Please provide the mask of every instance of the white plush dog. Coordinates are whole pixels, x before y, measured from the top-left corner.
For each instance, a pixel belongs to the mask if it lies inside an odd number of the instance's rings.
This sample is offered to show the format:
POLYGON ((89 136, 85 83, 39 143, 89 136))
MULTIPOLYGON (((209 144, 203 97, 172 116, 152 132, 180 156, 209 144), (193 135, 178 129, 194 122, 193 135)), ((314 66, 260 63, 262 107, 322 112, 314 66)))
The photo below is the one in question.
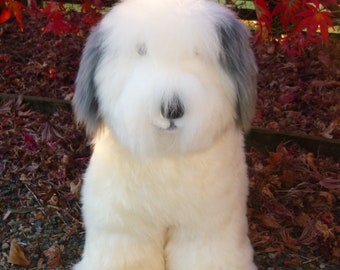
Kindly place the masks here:
POLYGON ((82 192, 83 214, 86 232, 86 238, 83 258, 74 268, 78 270, 242 270, 256 269, 253 260, 253 252, 247 233, 246 205, 248 190, 248 181, 244 150, 243 133, 249 128, 256 96, 256 64, 248 42, 249 32, 230 10, 214 2, 206 0, 125 0, 115 6, 91 33, 84 50, 76 83, 76 91, 73 103, 77 119, 86 126, 88 133, 93 136, 94 147, 89 166, 85 174, 82 192))

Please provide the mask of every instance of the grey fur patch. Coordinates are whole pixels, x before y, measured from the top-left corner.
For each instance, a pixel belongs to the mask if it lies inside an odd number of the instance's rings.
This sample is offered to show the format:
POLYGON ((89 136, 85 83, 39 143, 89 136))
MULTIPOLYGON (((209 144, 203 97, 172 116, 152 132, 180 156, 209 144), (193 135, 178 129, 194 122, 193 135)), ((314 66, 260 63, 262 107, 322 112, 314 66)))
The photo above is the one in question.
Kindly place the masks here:
POLYGON ((237 121, 244 131, 246 132, 250 129, 251 121, 254 115, 257 95, 257 67, 254 55, 249 43, 249 39, 250 35, 248 29, 236 18, 229 18, 225 22, 221 22, 217 27, 222 48, 221 63, 226 72, 231 76, 237 89, 237 109, 238 117, 237 121))
POLYGON ((102 56, 102 54, 100 46, 102 37, 98 27, 95 27, 89 36, 82 54, 79 69, 75 83, 76 89, 74 97, 72 101, 74 111, 76 119, 79 123, 84 125, 88 134, 93 135, 101 124, 101 117, 98 108, 98 101, 96 95, 96 86, 94 80, 94 78, 98 64, 102 56))

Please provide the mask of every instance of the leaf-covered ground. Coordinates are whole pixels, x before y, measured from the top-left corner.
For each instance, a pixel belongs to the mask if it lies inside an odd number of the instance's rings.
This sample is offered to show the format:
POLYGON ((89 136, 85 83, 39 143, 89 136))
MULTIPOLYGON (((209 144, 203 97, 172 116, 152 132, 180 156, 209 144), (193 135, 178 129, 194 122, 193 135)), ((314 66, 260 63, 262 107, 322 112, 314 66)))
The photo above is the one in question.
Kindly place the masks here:
MULTIPOLYGON (((0 236, 1 242, 0 269, 67 269, 80 258, 84 237, 80 214, 79 191, 81 184, 81 175, 84 171, 91 151, 86 142, 84 131, 74 126, 72 112, 65 110, 60 110, 47 114, 35 111, 19 99, 0 102, 0 236)), ((340 162, 331 158, 310 153, 293 142, 282 142, 272 153, 262 153, 250 147, 247 152, 250 180, 249 214, 250 234, 256 253, 256 261, 260 269, 321 269, 334 270, 340 268, 340 162)), ((253 124, 257 126, 336 139, 340 139, 340 58, 340 46, 338 41, 332 39, 329 48, 309 47, 304 57, 289 57, 274 43, 254 46, 259 64, 259 96, 256 117, 253 124)), ((25 30, 22 34, 14 21, 0 25, 0 93, 12 93, 71 100, 73 92, 73 84, 86 34, 78 35, 73 34, 56 36, 42 33, 43 22, 39 21, 24 21, 25 30)))

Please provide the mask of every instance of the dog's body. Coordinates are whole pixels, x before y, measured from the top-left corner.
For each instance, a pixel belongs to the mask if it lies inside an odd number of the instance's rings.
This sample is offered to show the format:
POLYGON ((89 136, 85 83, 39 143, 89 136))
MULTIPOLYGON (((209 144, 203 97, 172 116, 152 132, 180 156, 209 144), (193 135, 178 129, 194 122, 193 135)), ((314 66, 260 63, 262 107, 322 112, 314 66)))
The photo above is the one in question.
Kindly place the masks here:
POLYGON ((88 133, 94 135, 94 151, 84 178, 82 194, 86 240, 82 261, 74 267, 78 270, 244 270, 256 269, 252 259, 253 253, 247 234, 246 204, 248 191, 248 179, 243 147, 243 131, 248 130, 254 109, 256 93, 256 65, 248 43, 248 32, 229 10, 207 0, 126 0, 114 7, 91 33, 84 51, 76 83, 77 87, 73 103, 78 120, 86 125, 88 133))

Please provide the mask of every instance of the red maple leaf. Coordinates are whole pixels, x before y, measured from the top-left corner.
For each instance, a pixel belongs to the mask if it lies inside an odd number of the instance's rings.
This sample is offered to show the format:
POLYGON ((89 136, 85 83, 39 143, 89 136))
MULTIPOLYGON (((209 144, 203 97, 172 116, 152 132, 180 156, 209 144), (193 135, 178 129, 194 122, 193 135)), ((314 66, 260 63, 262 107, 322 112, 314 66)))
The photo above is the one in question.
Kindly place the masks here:
POLYGON ((102 1, 100 0, 83 0, 82 2, 81 11, 85 13, 93 12, 94 11, 98 12, 99 10, 103 9, 104 6, 102 1))
POLYGON ((83 0, 81 9, 82 13, 84 13, 85 14, 81 21, 85 23, 85 24, 94 25, 97 23, 102 16, 103 15, 99 12, 102 10, 103 10, 104 6, 101 0, 83 0))
POLYGON ((3 7, 0 14, 0 23, 3 23, 10 19, 11 15, 11 10, 7 7, 3 7))
POLYGON ((315 6, 311 4, 306 4, 307 9, 299 13, 298 16, 303 18, 300 22, 297 28, 297 30, 302 31, 300 30, 306 29, 307 31, 307 36, 312 37, 317 31, 319 28, 322 37, 324 41, 328 44, 328 29, 329 27, 333 27, 333 23, 331 19, 333 15, 329 11, 323 10, 320 9, 320 6, 315 6))
POLYGON ((21 31, 23 31, 22 12, 23 9, 25 9, 25 5, 20 2, 13 0, 0 0, 0 7, 2 7, 2 9, 0 15, 0 23, 6 22, 11 16, 12 13, 16 19, 16 20, 18 23, 21 31))
POLYGON ((298 17, 296 16, 301 10, 301 9, 305 3, 305 0, 281 0, 279 4, 274 7, 272 14, 273 16, 278 15, 280 15, 280 21, 282 24, 285 30, 288 30, 289 25, 291 24, 296 25, 298 21, 298 17))
POLYGON ((263 23, 270 32, 271 30, 271 23, 272 16, 270 10, 268 9, 268 5, 266 1, 264 0, 256 0, 254 1, 256 14, 258 19, 260 28, 260 32, 262 32, 262 25, 263 23))
POLYGON ((37 143, 35 139, 32 135, 28 134, 24 134, 24 138, 23 147, 25 149, 27 149, 31 151, 36 151, 38 147, 37 143))
POLYGON ((64 17, 66 10, 62 2, 50 1, 52 2, 48 2, 47 6, 42 10, 42 13, 47 15, 47 20, 48 22, 44 30, 44 32, 48 32, 53 31, 57 34, 62 33, 67 33, 71 32, 75 29, 75 25, 74 25, 64 17))

